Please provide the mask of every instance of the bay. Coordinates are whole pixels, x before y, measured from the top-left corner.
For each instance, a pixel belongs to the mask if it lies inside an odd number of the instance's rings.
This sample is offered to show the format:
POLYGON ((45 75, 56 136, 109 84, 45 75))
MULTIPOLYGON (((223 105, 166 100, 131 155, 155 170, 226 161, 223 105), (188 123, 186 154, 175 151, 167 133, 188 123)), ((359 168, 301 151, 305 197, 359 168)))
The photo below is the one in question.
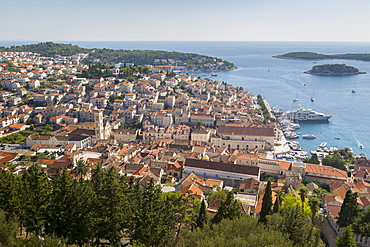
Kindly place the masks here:
MULTIPOLYGON (((272 107, 277 107, 284 110, 297 109, 299 105, 305 108, 310 108, 317 111, 335 115, 326 123, 303 123, 298 131, 304 134, 313 134, 318 137, 312 140, 302 139, 298 140, 305 151, 315 150, 321 142, 327 141, 329 147, 334 145, 338 148, 351 147, 355 153, 370 153, 370 134, 369 130, 370 114, 370 62, 347 60, 333 60, 311 61, 278 59, 271 56, 284 54, 288 52, 301 51, 314 52, 327 54, 352 53, 370 53, 370 43, 366 42, 225 42, 217 41, 213 42, 151 41, 65 41, 61 43, 69 43, 88 48, 102 48, 123 49, 160 50, 199 53, 199 54, 222 58, 235 64, 239 68, 231 71, 217 72, 217 77, 211 77, 210 73, 206 73, 207 77, 220 81, 224 81, 235 86, 241 86, 247 91, 256 96, 260 94, 267 99, 272 107), (315 65, 337 63, 353 66, 368 74, 340 77, 317 76, 302 73, 315 65), (364 145, 364 149, 358 148, 358 141, 364 145), (294 103, 293 98, 299 98, 298 102, 294 103), (313 95, 315 102, 309 101, 313 95), (356 93, 350 93, 356 87, 356 93), (333 137, 340 137, 339 141, 333 137)), ((17 42, 7 41, 0 41, 0 45, 5 46, 27 44, 32 42, 22 41, 17 42)))

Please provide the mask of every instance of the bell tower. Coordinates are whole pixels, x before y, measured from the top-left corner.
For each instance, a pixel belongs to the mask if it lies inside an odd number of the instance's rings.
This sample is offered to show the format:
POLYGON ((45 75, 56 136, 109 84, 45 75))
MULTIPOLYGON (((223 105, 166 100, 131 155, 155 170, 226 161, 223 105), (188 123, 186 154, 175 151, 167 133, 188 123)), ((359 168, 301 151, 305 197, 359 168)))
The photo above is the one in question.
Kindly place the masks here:
POLYGON ((94 113, 94 118, 95 130, 95 134, 96 140, 105 139, 103 118, 103 111, 101 110, 96 110, 92 113, 94 113))

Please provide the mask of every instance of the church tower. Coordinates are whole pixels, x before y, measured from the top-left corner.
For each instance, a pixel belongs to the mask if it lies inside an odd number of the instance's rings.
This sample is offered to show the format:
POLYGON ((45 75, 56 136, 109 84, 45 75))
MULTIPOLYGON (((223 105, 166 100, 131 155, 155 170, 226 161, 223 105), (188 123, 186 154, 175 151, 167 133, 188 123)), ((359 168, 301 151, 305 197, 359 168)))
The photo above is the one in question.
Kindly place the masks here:
POLYGON ((103 111, 101 110, 95 110, 93 111, 94 115, 95 133, 96 140, 98 140, 105 139, 104 130, 103 115, 103 111))

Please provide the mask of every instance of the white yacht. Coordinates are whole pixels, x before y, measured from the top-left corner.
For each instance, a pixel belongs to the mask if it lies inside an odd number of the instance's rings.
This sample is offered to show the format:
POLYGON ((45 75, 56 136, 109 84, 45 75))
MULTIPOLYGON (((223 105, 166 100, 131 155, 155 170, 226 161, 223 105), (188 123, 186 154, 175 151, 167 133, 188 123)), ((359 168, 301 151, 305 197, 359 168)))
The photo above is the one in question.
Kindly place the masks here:
POLYGON ((281 119, 287 119, 294 122, 305 121, 329 121, 327 120, 333 116, 334 115, 325 114, 317 112, 311 109, 306 109, 299 107, 299 109, 297 110, 291 110, 284 113, 281 117, 281 119))

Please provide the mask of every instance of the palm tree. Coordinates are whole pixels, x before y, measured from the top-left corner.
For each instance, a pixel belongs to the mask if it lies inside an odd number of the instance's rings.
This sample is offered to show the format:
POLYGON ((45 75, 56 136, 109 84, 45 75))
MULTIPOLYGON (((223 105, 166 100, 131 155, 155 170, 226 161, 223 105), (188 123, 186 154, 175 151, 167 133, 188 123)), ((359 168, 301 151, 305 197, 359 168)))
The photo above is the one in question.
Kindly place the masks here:
POLYGON ((279 201, 279 205, 280 207, 282 203, 286 194, 285 193, 282 189, 280 189, 276 191, 276 196, 279 201))
POLYGON ((80 178, 81 179, 82 179, 84 175, 85 176, 86 176, 88 171, 89 167, 84 160, 81 159, 77 161, 76 165, 73 170, 78 178, 79 176, 80 178))
POLYGON ((302 210, 304 210, 304 206, 305 200, 307 197, 308 193, 308 189, 306 187, 302 187, 300 190, 299 194, 301 199, 302 205, 302 210))
POLYGON ((314 219, 316 215, 319 208, 320 203, 320 199, 316 196, 314 195, 309 198, 309 203, 312 215, 311 218, 312 225, 314 223, 314 219))

